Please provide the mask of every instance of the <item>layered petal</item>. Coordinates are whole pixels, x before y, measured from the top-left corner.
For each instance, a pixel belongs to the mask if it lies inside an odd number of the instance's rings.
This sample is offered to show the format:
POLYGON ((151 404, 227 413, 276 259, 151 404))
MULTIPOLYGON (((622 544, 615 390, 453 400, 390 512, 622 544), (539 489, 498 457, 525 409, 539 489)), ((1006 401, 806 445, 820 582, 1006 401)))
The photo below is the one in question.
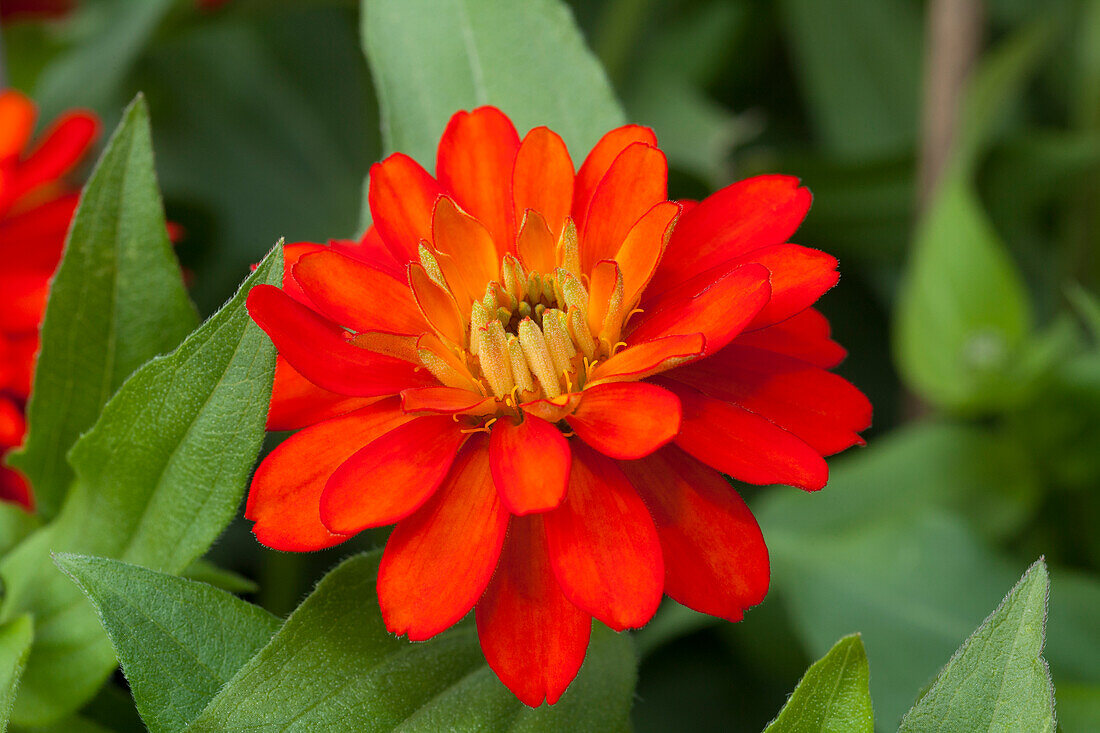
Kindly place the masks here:
POLYGON ((661 600, 664 577, 664 567, 658 536, 651 516, 616 462, 578 443, 574 447, 574 460, 566 499, 560 507, 541 516, 546 530, 551 566, 563 592, 572 603, 617 631, 643 626, 652 616, 661 600))
POLYGON ((321 522, 333 532, 353 535, 366 528, 390 525, 412 514, 432 496, 445 478, 459 449, 468 436, 450 416, 429 416, 416 418, 380 436, 363 446, 339 466, 329 478, 321 495, 320 506, 321 522))
POLYGON ((622 463, 622 468, 648 507, 656 524, 665 563, 665 592, 676 601, 697 611, 736 622, 742 620, 744 610, 763 601, 769 587, 770 573, 769 555, 759 526, 747 505, 719 473, 690 457, 671 445, 642 460, 622 463))
POLYGON ((828 479, 828 468, 822 456, 801 439, 763 417, 736 405, 706 396, 696 390, 659 377, 660 381, 680 398, 683 414, 681 429, 675 440, 676 445, 704 463, 741 481, 757 485, 786 484, 813 491, 823 488, 828 479))
POLYGON ((513 207, 512 178, 520 141, 512 122, 495 107, 481 107, 468 113, 460 111, 452 117, 440 141, 437 156, 437 173, 439 181, 452 192, 459 203, 486 227, 501 254, 514 250, 516 220, 513 207))
POLYGON ((348 396, 371 397, 397 393, 406 388, 432 385, 436 381, 424 369, 405 361, 375 353, 350 344, 339 327, 324 319, 277 288, 259 284, 248 293, 247 306, 251 317, 270 337, 281 355, 298 371, 310 381, 322 388, 348 396))
POLYGON ((615 257, 631 228, 653 207, 667 199, 667 162, 663 152, 657 148, 643 143, 633 143, 617 156, 594 191, 585 216, 580 248, 582 272, 589 272, 598 261, 615 257))
POLYGON ((375 402, 382 398, 349 397, 329 391, 315 385, 300 374, 279 354, 276 359, 274 382, 270 408, 267 420, 267 431, 295 430, 342 415, 375 402))
MULTIPOLYGON (((522 222, 526 211, 530 209, 538 212, 543 218, 555 241, 560 235, 565 218, 570 215, 574 188, 574 166, 564 142, 558 135, 545 127, 535 127, 525 136, 516 155, 513 174, 514 221, 522 222)), ((550 272, 549 268, 539 271, 550 272)))
POLYGON ((675 367, 685 362, 700 356, 704 353, 706 340, 702 334, 666 336, 622 349, 605 361, 599 363, 592 372, 588 381, 589 389, 604 382, 627 381, 638 381, 675 367))
POLYGON ((846 358, 847 351, 831 338, 831 330, 828 319, 813 307, 807 309, 790 318, 765 328, 743 332, 734 340, 737 344, 764 349, 796 358, 826 369, 835 367, 846 358))
POLYGON ((765 327, 782 321, 803 311, 814 303, 839 280, 836 258, 821 251, 793 244, 782 244, 762 248, 742 257, 731 260, 731 264, 756 263, 766 266, 771 274, 771 298, 748 328, 753 329, 765 327))
POLYGON ((586 215, 595 190, 619 154, 632 144, 641 143, 651 146, 657 146, 656 136, 650 128, 636 125, 627 125, 607 132, 597 143, 589 153, 579 169, 575 180, 572 210, 574 219, 579 230, 583 230, 586 215))
POLYGON ((408 335, 420 334, 428 329, 407 284, 362 262, 334 251, 327 249, 304 255, 293 268, 293 276, 310 300, 322 313, 335 322, 354 331, 376 331, 408 335))
POLYGON ((801 223, 813 200, 809 190, 800 186, 797 178, 779 175, 766 175, 742 180, 714 193, 682 216, 673 233, 665 256, 651 285, 650 292, 655 295, 674 286, 692 275, 759 248, 786 242, 801 223))
POLYGON ((506 508, 516 516, 549 510, 558 506, 565 495, 568 484, 572 460, 569 444, 560 431, 545 420, 529 415, 517 424, 509 417, 502 417, 493 424, 489 447, 491 468, 495 485, 506 508))
POLYGON ((622 271, 624 282, 624 306, 629 307, 636 303, 655 272, 682 209, 681 205, 670 201, 664 201, 657 204, 642 216, 630 229, 614 257, 622 271))
POLYGON ((286 551, 313 551, 336 545, 348 539, 349 535, 331 532, 320 520, 320 502, 323 488, 334 471, 365 445, 412 419, 400 410, 397 400, 392 398, 304 429, 282 442, 257 468, 250 487, 244 516, 254 522, 253 531, 259 541, 268 547, 286 551))
POLYGON ((5 194, 24 195, 42 184, 57 180, 74 167, 86 153, 88 147, 98 134, 99 122, 90 112, 77 111, 66 114, 57 120, 44 136, 42 141, 18 167, 13 191, 5 191, 5 194))
POLYGON ((496 571, 491 582, 476 607, 476 619, 479 637, 487 662, 503 683, 526 705, 537 708, 544 701, 554 705, 575 677, 584 659, 591 633, 591 618, 567 600, 551 570, 544 528, 540 517, 513 518, 496 571))
POLYGON ((433 217, 433 244, 438 253, 444 256, 437 258, 440 267, 464 314, 468 316, 470 302, 482 298, 487 282, 499 279, 501 259, 490 231, 475 218, 457 208, 454 201, 447 197, 442 197, 438 200, 433 217))
POLYGON ((428 412, 453 415, 490 415, 497 411, 497 402, 496 398, 456 387, 436 386, 406 390, 401 393, 402 409, 407 412, 428 412))
POLYGON ((658 386, 644 382, 612 382, 585 389, 575 411, 565 419, 578 437, 605 455, 624 460, 635 459, 645 456, 672 440, 680 428, 681 411, 677 396, 658 386))
POLYGON ((400 153, 395 153, 371 167, 368 200, 375 227, 396 261, 402 263, 418 261, 418 247, 420 242, 431 237, 432 214, 437 198, 445 193, 442 186, 412 158, 400 153))
POLYGON ((473 607, 488 585, 498 561, 508 525, 508 514, 500 502, 491 477, 486 440, 480 436, 473 440, 456 462, 446 482, 435 497, 417 512, 398 524, 388 540, 380 566, 377 586, 379 603, 386 626, 393 634, 406 635, 413 641, 427 639, 453 625, 473 607))
POLYGON ((667 336, 700 333, 706 338, 704 355, 713 353, 724 347, 747 327, 767 304, 771 296, 770 273, 760 264, 744 264, 699 274, 666 294, 647 307, 646 311, 635 321, 627 339, 628 344, 635 345, 667 336))
POLYGON ((858 433, 870 427, 872 410, 869 400, 856 388, 840 376, 800 360, 757 348, 732 344, 712 357, 669 372, 668 377, 685 383, 712 397, 738 405, 767 419, 803 440, 822 455, 831 455, 863 441, 858 433))

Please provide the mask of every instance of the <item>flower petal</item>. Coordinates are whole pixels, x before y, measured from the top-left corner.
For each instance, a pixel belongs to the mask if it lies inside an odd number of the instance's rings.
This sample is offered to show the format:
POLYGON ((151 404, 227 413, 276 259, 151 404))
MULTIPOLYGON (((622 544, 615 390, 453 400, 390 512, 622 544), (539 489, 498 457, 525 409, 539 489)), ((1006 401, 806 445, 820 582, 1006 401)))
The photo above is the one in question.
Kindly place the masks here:
POLYGON ((699 274, 647 306, 630 331, 626 340, 628 344, 633 345, 671 335, 701 333, 706 337, 705 354, 711 354, 725 346, 753 321, 768 302, 771 292, 768 269, 758 264, 746 264, 699 274))
POLYGON ((714 398, 733 403, 765 418, 798 437, 823 455, 831 455, 865 441, 857 434, 871 426, 872 407, 866 396, 842 377, 802 361, 761 349, 731 344, 714 356, 669 372, 666 377, 683 382, 714 398))
POLYGON ((637 302, 656 270, 681 211, 681 205, 670 201, 664 201, 657 204, 638 220, 629 231, 614 258, 619 264, 623 274, 624 284, 624 307, 630 308, 637 302))
POLYGON ((570 215, 574 188, 574 166, 564 142, 558 135, 545 127, 536 127, 527 133, 518 149, 512 178, 515 222, 522 222, 525 211, 529 209, 539 212, 556 240, 560 234, 565 218, 570 215))
POLYGON ((506 508, 514 515, 521 515, 553 509, 561 503, 567 489, 572 459, 569 443, 558 429, 546 421, 534 416, 527 416, 518 425, 508 416, 497 419, 492 428, 490 443, 490 463, 495 485, 506 508))
POLYGON ((515 217, 513 209, 512 178, 520 141, 512 122, 497 107, 485 106, 469 112, 459 111, 452 117, 440 141, 437 156, 437 173, 439 181, 452 192, 459 203, 483 224, 490 233, 500 255, 514 250, 515 232, 515 217))
POLYGON ((644 382, 615 382, 598 385, 584 390, 577 409, 565 419, 578 437, 605 455, 626 460, 644 457, 671 440, 680 429, 681 410, 676 396, 663 388, 644 382))
POLYGON ((331 474, 363 446, 412 419, 401 411, 396 399, 392 398, 301 430, 280 444, 257 468, 250 487, 244 516, 254 522, 253 531, 259 541, 268 547, 286 551, 313 551, 338 544, 348 539, 350 535, 333 533, 321 523, 319 507, 323 489, 331 474))
POLYGON ((371 225, 358 242, 347 240, 330 240, 328 244, 330 249, 358 260, 374 268, 382 271, 399 280, 403 280, 405 276, 405 262, 398 262, 383 240, 376 227, 371 225))
POLYGON ((12 502, 23 507, 30 512, 34 511, 34 500, 29 483, 19 471, 0 465, 0 501, 12 502))
POLYGON ((622 151, 632 144, 640 142, 650 146, 657 146, 656 136, 650 128, 634 125, 626 125, 610 131, 603 136, 592 149, 579 169, 575 180, 572 211, 573 217, 579 230, 583 230, 586 215, 594 192, 612 164, 622 151))
POLYGON ((303 256, 293 268, 293 276, 318 310, 338 324, 356 331, 377 331, 407 335, 420 334, 429 328, 420 312, 407 284, 361 262, 328 249, 303 256))
POLYGON ((419 261, 418 248, 420 241, 431 237, 431 221, 436 199, 445 193, 443 187, 413 159, 401 153, 395 153, 370 168, 368 201, 375 227, 397 262, 402 264, 419 261))
POLYGON ((771 274, 771 298, 749 326, 748 329, 759 329, 782 321, 806 309, 814 303, 839 280, 836 258, 821 251, 793 244, 780 244, 756 250, 748 255, 731 260, 730 265, 737 263, 757 263, 767 267, 771 274))
POLYGON ((293 274, 294 269, 304 255, 327 251, 326 247, 322 244, 310 242, 294 242, 283 245, 284 261, 282 290, 297 301, 312 308, 314 305, 293 274))
POLYGON ((458 209, 454 201, 447 197, 441 197, 437 202, 432 222, 433 242, 435 250, 444 256, 436 258, 448 284, 453 293, 464 316, 469 317, 470 303, 483 297, 487 282, 499 279, 501 258, 490 232, 477 219, 458 209))
POLYGON ((683 413, 682 425, 675 441, 678 446, 702 462, 738 480, 757 485, 785 484, 813 491, 821 489, 827 483, 828 469, 824 459, 805 442, 763 417, 738 406, 706 396, 696 390, 659 377, 660 382, 680 397, 683 413))
POLYGON ((458 459, 445 483, 436 496, 416 513, 399 523, 388 540, 380 566, 377 587, 383 618, 391 633, 407 636, 414 641, 427 639, 451 626, 465 615, 482 595, 495 569, 505 537, 509 515, 500 502, 490 474, 487 446, 483 438, 477 437, 458 459))
POLYGON ((436 386, 406 390, 401 393, 402 409, 406 412, 430 412, 442 414, 488 415, 496 412, 498 402, 496 398, 456 387, 436 386))
POLYGON ((406 388, 436 384, 435 380, 424 369, 410 363, 363 349, 348 343, 341 329, 273 286, 260 285, 253 288, 248 295, 247 306, 251 317, 271 338, 280 354, 305 377, 320 387, 349 396, 370 397, 397 393, 406 388))
POLYGON ((41 143, 18 167, 14 187, 21 195, 42 184, 56 180, 76 166, 98 134, 99 124, 95 116, 88 112, 73 111, 58 119, 44 136, 41 143))
POLYGON ((639 461, 624 462, 621 467, 650 510, 656 524, 665 563, 665 592, 676 601, 697 611, 736 622, 742 620, 744 610, 763 601, 769 587, 770 569, 768 551, 758 524, 747 505, 719 473, 672 446, 639 461))
POLYGON ((23 151, 31 136, 37 115, 34 104, 22 93, 13 89, 0 90, 0 160, 17 156, 23 151))
POLYGON ((734 343, 768 350, 802 360, 826 369, 833 368, 843 361, 848 354, 844 348, 831 339, 831 329, 828 320, 815 308, 808 308, 803 311, 782 322, 760 329, 744 332, 735 339, 734 343))
POLYGON ((557 265, 555 250, 557 239, 551 232, 541 214, 532 208, 522 214, 520 231, 517 238, 517 253, 525 268, 536 273, 552 273, 557 265))
POLYGON ((295 430, 339 416, 376 402, 381 398, 350 397, 329 391, 315 385, 299 373, 281 355, 276 358, 275 373, 271 404, 267 420, 267 431, 295 430))
POLYGON ((589 388, 605 382, 628 381, 639 381, 653 375, 675 367, 684 362, 699 356, 704 352, 706 341, 702 334, 688 334, 667 336, 622 349, 606 361, 598 363, 590 376, 588 383, 589 388))
POLYGON ((332 473, 321 495, 320 506, 321 521, 332 531, 343 534, 353 534, 368 528, 390 525, 412 514, 430 498, 447 475, 458 451, 468 436, 450 416, 431 416, 416 418, 375 439, 358 450, 332 473))
POLYGON ((429 277, 425 270, 420 264, 413 263, 408 266, 409 282, 414 301, 423 317, 422 320, 440 335, 455 344, 464 344, 466 340, 466 323, 453 296, 429 277))
POLYGON ((584 660, 591 633, 591 617, 566 600, 551 570, 545 534, 540 518, 512 518, 496 572, 476 608, 476 619, 479 637, 487 662, 503 683, 526 705, 537 708, 544 701, 555 704, 578 672, 584 660))
POLYGON ((520 408, 527 414, 532 415, 551 423, 555 423, 563 419, 574 411, 582 398, 581 392, 571 392, 552 399, 542 399, 520 404, 520 408))
POLYGON ((617 631, 643 626, 652 616, 661 600, 664 577, 664 566, 657 533, 649 513, 617 463, 576 442, 569 488, 565 500, 560 507, 541 516, 546 530, 551 566, 564 594, 571 602, 617 631))
POLYGON ((651 294, 655 295, 673 287, 697 273, 759 248, 786 242, 802 222, 811 204, 812 197, 808 189, 800 187, 798 178, 780 175, 765 175, 739 181, 709 196, 697 206, 682 215, 672 235, 666 254, 651 284, 651 294))
POLYGON ((667 199, 667 163, 664 153, 657 148, 643 143, 634 143, 626 148, 614 161, 594 192, 586 214, 580 248, 582 272, 588 273, 600 260, 612 258, 619 250, 631 228, 655 205, 667 199))

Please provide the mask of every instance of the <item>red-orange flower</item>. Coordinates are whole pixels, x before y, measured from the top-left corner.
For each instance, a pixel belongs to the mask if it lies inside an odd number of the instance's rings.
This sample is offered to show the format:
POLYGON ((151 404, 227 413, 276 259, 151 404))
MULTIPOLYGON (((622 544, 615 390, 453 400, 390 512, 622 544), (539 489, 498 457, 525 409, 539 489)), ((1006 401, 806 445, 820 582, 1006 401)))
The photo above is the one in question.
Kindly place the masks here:
MULTIPOLYGON (((57 120, 33 149, 28 148, 37 113, 32 102, 15 90, 0 91, 0 263, 0 292, 4 293, 0 311, 0 462, 10 449, 21 444, 25 429, 23 413, 29 392, 38 342, 38 329, 44 311, 49 280, 60 259, 66 234, 79 196, 61 180, 82 159, 98 132, 98 122, 88 113, 74 110, 57 120)), ((0 465, 0 500, 14 501, 32 509, 33 495, 22 474, 0 465)))
POLYGON ((562 139, 541 126, 520 139, 510 120, 493 107, 453 116, 440 142, 435 178, 404 154, 395 154, 372 168, 369 198, 374 224, 361 242, 288 245, 284 287, 258 286, 248 296, 252 317, 273 339, 280 353, 269 428, 300 429, 264 460, 252 482, 246 512, 260 541, 276 549, 306 551, 335 545, 366 528, 397 524, 385 547, 378 580, 379 601, 388 629, 417 641, 440 633, 476 607, 476 623, 487 660, 504 683, 529 705, 557 701, 582 664, 593 616, 616 630, 643 626, 665 594, 696 610, 733 620, 765 597, 769 581, 769 556, 755 518, 721 473, 755 484, 785 483, 816 491, 826 485, 826 456, 855 444, 870 421, 871 407, 860 391, 829 371, 845 354, 812 304, 838 280, 835 258, 788 242, 810 206, 810 194, 791 177, 765 176, 739 182, 696 204, 667 201, 665 160, 650 129, 629 125, 606 134, 576 172, 562 139))

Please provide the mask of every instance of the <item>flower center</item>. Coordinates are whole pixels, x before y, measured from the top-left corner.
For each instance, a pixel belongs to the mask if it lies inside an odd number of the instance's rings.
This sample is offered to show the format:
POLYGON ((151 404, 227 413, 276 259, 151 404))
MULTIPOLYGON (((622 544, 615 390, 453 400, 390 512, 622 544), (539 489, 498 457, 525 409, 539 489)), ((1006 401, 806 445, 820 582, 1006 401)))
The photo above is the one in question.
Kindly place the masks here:
MULTIPOLYGON (((457 344, 456 355, 465 364, 481 391, 499 398, 523 401, 554 398, 582 388, 594 364, 612 355, 618 347, 624 316, 622 275, 614 261, 601 262, 589 277, 581 274, 575 226, 568 220, 552 256, 557 265, 551 272, 527 271, 518 258, 508 253, 502 258, 498 279, 486 283, 484 296, 471 302, 465 344, 457 344)), ((422 245, 420 251, 421 265, 432 280, 453 294, 431 249, 422 245)))

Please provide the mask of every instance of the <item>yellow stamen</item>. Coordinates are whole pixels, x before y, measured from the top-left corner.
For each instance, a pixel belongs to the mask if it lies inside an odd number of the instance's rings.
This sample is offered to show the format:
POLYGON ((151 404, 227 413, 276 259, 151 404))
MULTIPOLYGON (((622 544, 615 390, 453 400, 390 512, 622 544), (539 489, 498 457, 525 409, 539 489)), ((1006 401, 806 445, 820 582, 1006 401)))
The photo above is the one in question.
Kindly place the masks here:
POLYGON ((516 257, 510 254, 506 254, 503 258, 502 265, 502 271, 504 283, 504 290, 508 293, 518 302, 524 300, 526 288, 526 276, 521 264, 516 257))
POLYGON ((572 370, 572 358, 577 352, 568 333, 562 326, 559 315, 561 311, 553 308, 545 312, 542 319, 544 336, 557 374, 566 374, 572 370))
POLYGON ((471 386, 469 380, 444 360, 432 352, 426 349, 418 349, 418 355, 421 362, 443 385, 467 389, 471 386))
POLYGON ((557 268, 557 279, 560 283, 562 298, 570 310, 576 309, 587 312, 588 304, 588 293, 585 287, 574 274, 563 268, 557 268))
POLYGON ((587 318, 583 311, 574 309, 568 313, 570 332, 573 338, 574 343, 578 346, 587 359, 595 360, 596 352, 596 344, 590 332, 587 322, 587 318))
POLYGON ((559 260, 567 271, 579 276, 581 272, 577 230, 572 218, 566 218, 557 247, 559 254, 559 260))
POLYGON ((515 384, 512 393, 513 399, 517 391, 532 392, 536 389, 521 343, 515 335, 509 335, 507 342, 507 349, 513 377, 515 384))
POLYGON ((449 290, 446 280, 436 258, 427 246, 425 242, 421 242, 418 247, 420 262, 430 279, 443 288, 449 290))
POLYGON ((552 399, 561 395, 561 388, 555 373, 554 366, 544 335, 537 325, 530 319, 525 319, 520 322, 518 329, 519 340, 529 368, 539 382, 546 397, 552 399))
POLYGON ((481 334, 487 327, 489 322, 493 316, 489 309, 481 301, 474 301, 471 306, 470 350, 473 355, 478 355, 481 341, 481 334))
POLYGON ((487 380, 495 396, 501 398, 510 393, 514 385, 510 360, 508 354, 507 341, 505 331, 499 321, 494 320, 490 322, 487 328, 482 334, 482 342, 479 356, 482 373, 487 380))

